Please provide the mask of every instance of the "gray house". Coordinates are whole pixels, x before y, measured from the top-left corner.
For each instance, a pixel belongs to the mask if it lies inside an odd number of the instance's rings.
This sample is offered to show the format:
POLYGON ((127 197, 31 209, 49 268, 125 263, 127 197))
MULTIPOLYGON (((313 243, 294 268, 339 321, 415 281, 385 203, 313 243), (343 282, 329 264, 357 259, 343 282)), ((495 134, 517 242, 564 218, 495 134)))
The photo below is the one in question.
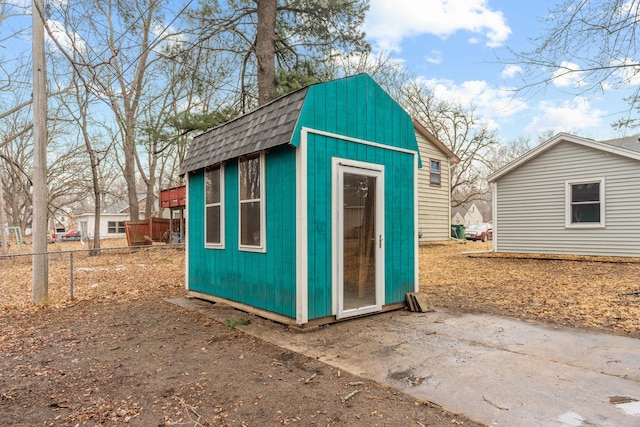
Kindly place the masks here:
POLYGON ((640 143, 638 135, 615 140, 597 141, 568 134, 562 132, 494 173, 488 178, 493 187, 494 237, 494 250, 498 252, 640 257, 640 230, 637 225, 640 208, 640 143))

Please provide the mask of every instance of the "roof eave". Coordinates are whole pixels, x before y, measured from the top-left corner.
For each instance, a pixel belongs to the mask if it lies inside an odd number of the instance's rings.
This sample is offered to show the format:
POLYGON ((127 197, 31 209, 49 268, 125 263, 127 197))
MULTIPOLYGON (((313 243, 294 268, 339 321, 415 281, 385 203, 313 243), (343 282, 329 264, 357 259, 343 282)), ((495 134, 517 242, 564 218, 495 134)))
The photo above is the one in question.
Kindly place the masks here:
POLYGON ((606 152, 619 155, 633 159, 640 160, 640 152, 626 149, 603 143, 595 140, 581 137, 566 133, 558 133, 547 141, 499 169, 488 177, 488 182, 492 183, 496 181, 534 158, 545 152, 561 142, 569 142, 606 152))
POLYGON ((460 159, 441 141, 430 132, 419 122, 415 119, 412 119, 413 124, 415 129, 419 132, 428 140, 439 148, 446 155, 450 158, 451 162, 456 164, 460 162, 460 159))

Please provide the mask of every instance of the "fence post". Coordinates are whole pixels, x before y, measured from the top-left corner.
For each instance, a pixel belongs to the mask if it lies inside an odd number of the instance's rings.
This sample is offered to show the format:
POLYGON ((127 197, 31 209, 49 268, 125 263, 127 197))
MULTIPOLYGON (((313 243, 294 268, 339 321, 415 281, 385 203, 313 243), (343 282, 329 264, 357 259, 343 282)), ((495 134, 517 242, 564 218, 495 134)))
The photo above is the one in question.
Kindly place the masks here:
POLYGON ((74 284, 73 265, 73 252, 70 252, 70 298, 74 300, 74 284))

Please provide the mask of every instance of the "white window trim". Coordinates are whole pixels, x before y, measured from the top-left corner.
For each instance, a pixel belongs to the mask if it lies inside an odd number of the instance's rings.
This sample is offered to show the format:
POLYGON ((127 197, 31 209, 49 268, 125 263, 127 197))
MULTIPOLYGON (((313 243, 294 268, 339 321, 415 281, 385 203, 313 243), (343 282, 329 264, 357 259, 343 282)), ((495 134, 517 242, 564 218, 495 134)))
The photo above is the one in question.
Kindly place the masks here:
POLYGON ((240 199, 241 189, 241 181, 240 176, 241 172, 240 163, 240 157, 238 160, 238 249, 241 251, 266 253, 266 203, 265 196, 266 192, 265 183, 265 153, 261 152, 259 155, 260 167, 259 171, 260 189, 260 240, 261 244, 259 246, 249 245, 244 245, 241 243, 242 239, 241 208, 242 202, 252 202, 259 201, 256 199, 248 199, 243 201, 240 199))
POLYGON ((606 223, 605 220, 605 177, 598 177, 598 178, 575 180, 569 180, 565 181, 565 228, 578 229, 590 229, 605 228, 606 223), (599 183, 600 221, 599 223, 572 223, 572 214, 571 195, 572 185, 585 184, 589 183, 599 183))
POLYGON ((204 224, 204 238, 205 248, 218 249, 225 249, 225 232, 224 234, 225 226, 224 201, 224 165, 223 163, 219 165, 219 172, 220 180, 219 184, 220 188, 220 199, 219 203, 207 204, 206 201, 206 167, 205 170, 205 175, 204 179, 205 183, 204 224), (220 206, 220 243, 207 243, 207 207, 218 205, 220 206))
POLYGON ((115 220, 113 221, 107 221, 107 234, 124 234, 125 232, 124 221, 121 221, 115 220), (114 223, 114 227, 115 231, 110 231, 111 228, 110 223, 114 223), (120 222, 122 225, 122 227, 119 226, 120 222))
MULTIPOLYGON (((386 248, 385 237, 385 180, 385 169, 384 165, 358 161, 350 159, 332 157, 332 181, 331 185, 332 209, 332 224, 336 225, 333 230, 332 243, 332 274, 333 278, 332 297, 333 314, 339 319, 380 311, 385 304, 385 254, 386 248), (342 238, 344 234, 343 224, 340 214, 344 201, 343 196, 343 185, 344 173, 353 173, 361 175, 377 177, 376 198, 376 219, 375 230, 381 239, 380 246, 376 245, 376 260, 375 269, 376 281, 375 288, 376 300, 374 305, 344 310, 343 289, 343 272, 339 270, 340 260, 344 250, 342 238)), ((417 166, 417 161, 413 163, 417 166)))
POLYGON ((429 168, 428 166, 429 174, 429 186, 433 188, 442 188, 442 166, 443 162, 439 159, 433 158, 429 158, 429 168), (439 180, 440 180, 439 184, 433 184, 432 180, 431 179, 432 174, 436 174, 439 176, 439 180), (437 173, 432 171, 431 167, 433 162, 437 162, 438 164, 438 169, 437 173))

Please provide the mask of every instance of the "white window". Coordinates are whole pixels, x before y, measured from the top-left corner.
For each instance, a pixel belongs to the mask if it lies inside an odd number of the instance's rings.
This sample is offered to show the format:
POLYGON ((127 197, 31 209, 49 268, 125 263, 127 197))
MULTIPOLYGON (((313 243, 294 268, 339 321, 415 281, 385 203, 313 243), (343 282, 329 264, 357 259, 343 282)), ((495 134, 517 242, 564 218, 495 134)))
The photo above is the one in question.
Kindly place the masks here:
POLYGON ((565 226, 571 228, 597 228, 605 226, 605 200, 604 193, 605 182, 604 178, 575 181, 567 181, 565 189, 566 206, 565 207, 565 226))
POLYGON ((205 169, 205 246, 220 248, 224 247, 224 211, 223 207, 224 193, 224 178, 223 180, 224 166, 219 164, 205 169))
POLYGON ((108 221, 107 226, 108 224, 107 233, 110 234, 124 234, 125 232, 124 221, 108 221))
POLYGON ((264 161, 265 155, 263 153, 240 157, 239 162, 239 245, 240 249, 265 252, 265 211, 264 194, 265 190, 264 181, 264 161))

